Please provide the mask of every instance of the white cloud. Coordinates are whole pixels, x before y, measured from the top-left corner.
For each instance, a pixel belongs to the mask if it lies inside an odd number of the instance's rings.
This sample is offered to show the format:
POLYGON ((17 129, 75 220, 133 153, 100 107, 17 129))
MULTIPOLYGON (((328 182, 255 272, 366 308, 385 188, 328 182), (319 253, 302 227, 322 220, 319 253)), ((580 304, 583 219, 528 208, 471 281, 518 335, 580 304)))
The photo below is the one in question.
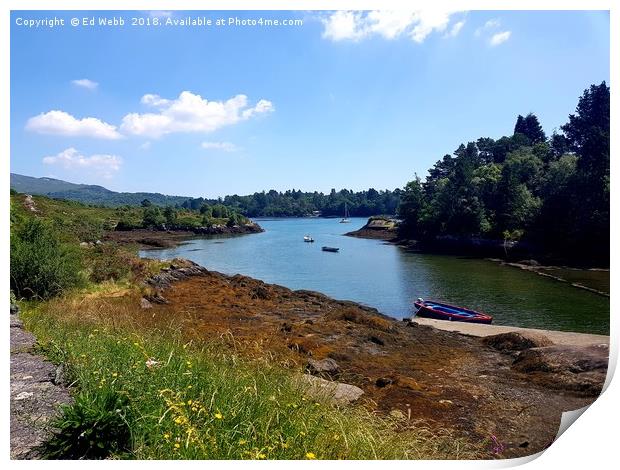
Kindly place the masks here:
POLYGON ((76 149, 71 147, 61 152, 54 156, 47 156, 42 159, 43 163, 47 165, 58 165, 67 170, 89 170, 105 178, 111 178, 113 174, 119 171, 122 164, 122 159, 116 155, 96 154, 88 157, 80 154, 76 149))
POLYGON ((88 117, 81 119, 77 119, 73 116, 63 111, 53 110, 46 113, 42 113, 29 119, 26 125, 27 130, 43 134, 59 135, 77 137, 89 137, 112 140, 122 138, 114 126, 92 117, 88 117))
POLYGON ((497 33, 492 36, 489 42, 490 46, 495 46, 499 45, 503 43, 509 39, 511 35, 511 31, 505 31, 503 32, 497 33))
POLYGON ((501 26, 501 22, 498 18, 494 18, 487 21, 486 21, 484 25, 476 29, 475 34, 477 37, 481 36, 484 32, 499 28, 501 26))
POLYGON ((253 107, 249 107, 247 96, 240 94, 225 101, 210 101, 188 91, 183 91, 177 99, 169 100, 153 94, 144 95, 141 100, 143 104, 156 108, 158 112, 141 114, 137 113, 127 114, 123 119, 120 129, 125 133, 129 134, 146 136, 152 138, 157 138, 167 134, 181 132, 210 132, 225 126, 232 125, 260 114, 265 114, 274 110, 274 106, 270 101, 262 99, 253 107))
POLYGON ((83 79, 72 80, 72 84, 76 86, 90 90, 95 90, 97 89, 99 84, 96 82, 85 78, 83 79))
POLYGON ((238 147, 232 143, 228 142, 213 142, 205 141, 207 142, 202 142, 201 147, 205 149, 212 149, 219 150, 227 152, 234 152, 238 150, 238 147))
POLYGON ((151 148, 151 142, 149 141, 147 141, 143 143, 138 147, 143 150, 147 150, 151 148))
POLYGON ((459 34, 463 27, 465 23, 465 19, 454 24, 447 34, 445 35, 448 37, 455 37, 459 34))
MULTIPOLYGON (((323 37, 332 41, 349 40, 356 41, 372 35, 378 35, 388 39, 394 39, 404 34, 416 42, 421 43, 432 33, 445 31, 450 21, 451 15, 457 12, 456 10, 438 10, 398 11, 387 11, 377 10, 366 13, 350 11, 337 11, 322 19, 324 27, 323 37)), ((456 29, 456 35, 463 24, 456 29)))

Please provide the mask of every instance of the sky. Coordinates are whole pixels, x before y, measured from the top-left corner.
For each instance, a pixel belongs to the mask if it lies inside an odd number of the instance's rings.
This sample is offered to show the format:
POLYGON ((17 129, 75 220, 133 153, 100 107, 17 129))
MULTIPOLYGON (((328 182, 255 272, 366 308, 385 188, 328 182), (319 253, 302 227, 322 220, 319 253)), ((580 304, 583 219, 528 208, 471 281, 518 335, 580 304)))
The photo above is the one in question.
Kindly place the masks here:
POLYGON ((78 183, 98 184, 117 191, 148 191, 175 195, 213 197, 269 190, 391 189, 402 187, 417 174, 424 177, 431 166, 445 154, 451 153, 463 142, 512 134, 517 114, 536 113, 548 135, 567 121, 584 89, 609 78, 609 13, 598 11, 475 11, 197 12, 167 11, 81 12, 11 12, 11 172, 34 176, 47 176, 78 183), (240 20, 302 20, 293 25, 228 24, 235 17, 240 20), (212 20, 209 25, 184 25, 187 19, 212 20), (117 24, 98 25, 99 19, 115 19, 117 24), (64 25, 49 25, 53 18, 64 20, 64 25), (70 19, 78 18, 79 26, 71 26, 70 19))

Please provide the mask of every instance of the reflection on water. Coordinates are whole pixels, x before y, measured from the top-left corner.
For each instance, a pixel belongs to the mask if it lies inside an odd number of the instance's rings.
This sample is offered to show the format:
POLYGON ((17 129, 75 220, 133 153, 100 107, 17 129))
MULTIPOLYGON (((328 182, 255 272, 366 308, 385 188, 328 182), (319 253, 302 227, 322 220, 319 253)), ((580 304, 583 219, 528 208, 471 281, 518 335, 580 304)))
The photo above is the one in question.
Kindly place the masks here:
POLYGON ((143 251, 142 256, 163 258, 186 257, 212 270, 230 274, 239 273, 295 289, 316 290, 336 298, 356 301, 375 307, 384 313, 399 318, 411 314, 411 301, 418 297, 440 300, 482 311, 494 316, 494 323, 499 324, 609 334, 609 299, 535 274, 484 260, 445 256, 408 253, 398 247, 380 241, 347 237, 342 234, 361 227, 367 219, 352 218, 350 224, 340 224, 337 219, 292 219, 258 220, 266 232, 244 236, 192 240, 174 249, 143 251), (321 252, 323 245, 340 247, 340 253, 321 252), (315 243, 304 243, 303 235, 312 235, 315 243))

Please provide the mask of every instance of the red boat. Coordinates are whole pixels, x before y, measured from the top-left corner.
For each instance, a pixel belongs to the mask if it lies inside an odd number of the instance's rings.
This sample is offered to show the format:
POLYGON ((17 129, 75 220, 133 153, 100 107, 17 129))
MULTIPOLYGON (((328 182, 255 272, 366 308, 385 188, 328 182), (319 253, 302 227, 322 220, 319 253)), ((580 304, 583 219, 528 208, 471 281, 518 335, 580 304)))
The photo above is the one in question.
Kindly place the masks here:
POLYGON ((465 308, 429 300, 417 299, 414 304, 418 311, 413 315, 422 317, 442 320, 453 321, 488 324, 492 323, 493 317, 486 314, 465 308))

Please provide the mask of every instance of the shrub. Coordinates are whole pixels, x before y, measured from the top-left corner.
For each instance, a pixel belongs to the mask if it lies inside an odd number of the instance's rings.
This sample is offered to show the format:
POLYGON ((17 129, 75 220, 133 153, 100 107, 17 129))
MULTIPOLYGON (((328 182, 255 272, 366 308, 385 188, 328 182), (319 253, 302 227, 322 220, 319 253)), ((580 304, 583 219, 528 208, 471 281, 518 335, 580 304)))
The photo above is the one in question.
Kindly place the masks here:
POLYGON ((95 395, 87 393, 78 394, 73 404, 64 408, 63 414, 53 422, 54 433, 52 438, 45 443, 42 449, 43 457, 50 459, 104 459, 110 456, 117 456, 127 451, 130 447, 131 434, 125 415, 127 411, 127 398, 111 390, 107 389, 95 395))
POLYGON ((78 286, 82 284, 83 278, 80 272, 82 268, 80 254, 75 247, 62 243, 57 235, 48 225, 37 219, 29 219, 11 238, 10 269, 10 287, 18 297, 30 299, 35 298, 46 299, 59 294, 69 288, 78 286))
POLYGON ((94 282, 100 282, 108 280, 119 280, 128 276, 135 261, 135 256, 125 250, 119 248, 116 244, 110 243, 98 244, 93 250, 88 250, 88 263, 90 270, 89 279, 94 282))

